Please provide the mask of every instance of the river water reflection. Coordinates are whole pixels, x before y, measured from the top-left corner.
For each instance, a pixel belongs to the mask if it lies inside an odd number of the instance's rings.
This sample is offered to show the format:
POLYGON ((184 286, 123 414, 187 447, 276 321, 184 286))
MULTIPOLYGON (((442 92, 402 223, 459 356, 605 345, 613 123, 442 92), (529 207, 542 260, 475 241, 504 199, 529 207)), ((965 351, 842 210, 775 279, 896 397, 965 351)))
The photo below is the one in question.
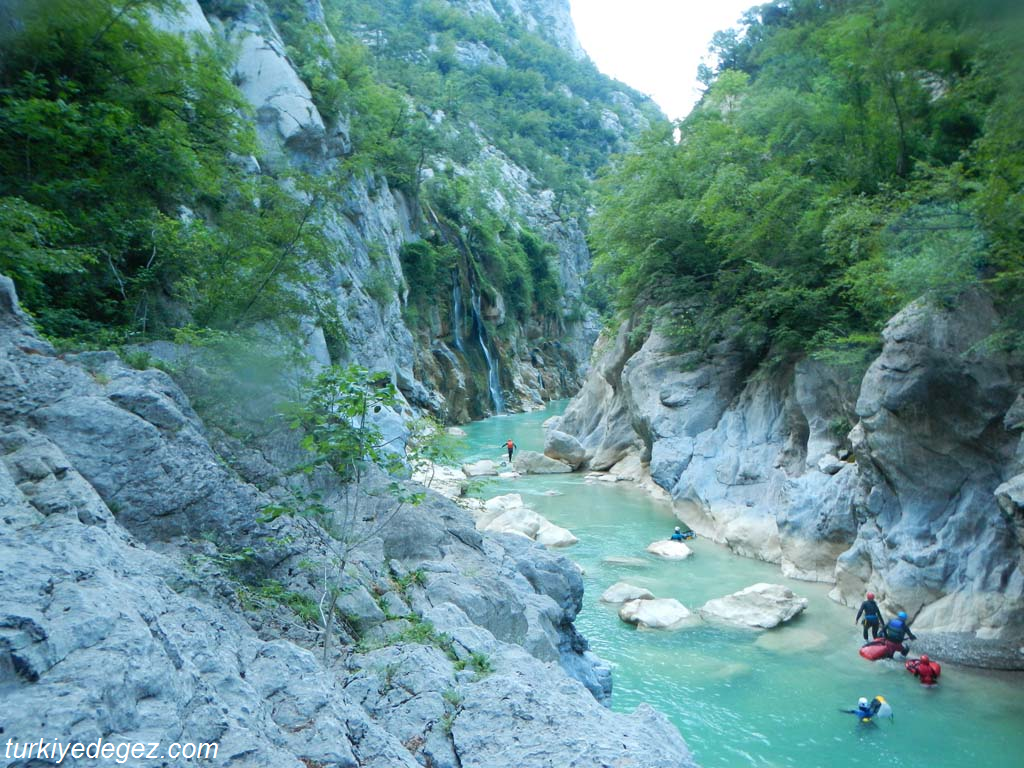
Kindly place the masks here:
MULTIPOLYGON (((853 611, 827 599, 828 586, 784 578, 776 566, 738 557, 704 538, 691 543, 696 555, 683 562, 662 561, 643 552, 650 541, 667 537, 675 523, 670 507, 627 483, 587 482, 581 474, 527 477, 490 482, 474 494, 485 498, 513 491, 553 523, 571 529, 580 542, 562 552, 585 569, 585 603, 576 624, 596 653, 614 666, 613 710, 630 711, 643 701, 663 712, 680 729, 700 764, 708 768, 742 766, 832 768, 889 762, 907 768, 1021 768, 1024 764, 1024 673, 995 674, 944 664, 941 684, 933 689, 923 688, 895 662, 868 663, 857 654, 861 639, 853 611), (785 584, 810 601, 806 612, 785 626, 768 632, 743 631, 706 623, 676 632, 640 632, 618 620, 616 608, 597 601, 603 590, 620 579, 648 589, 658 597, 674 597, 694 611, 706 601, 762 581, 785 584), (838 709, 855 705, 858 696, 884 695, 894 708, 895 720, 864 727, 838 709)), ((493 418, 466 426, 465 458, 503 459, 504 441, 510 438, 523 450, 543 450, 542 422, 565 407, 557 402, 542 412, 493 418)))

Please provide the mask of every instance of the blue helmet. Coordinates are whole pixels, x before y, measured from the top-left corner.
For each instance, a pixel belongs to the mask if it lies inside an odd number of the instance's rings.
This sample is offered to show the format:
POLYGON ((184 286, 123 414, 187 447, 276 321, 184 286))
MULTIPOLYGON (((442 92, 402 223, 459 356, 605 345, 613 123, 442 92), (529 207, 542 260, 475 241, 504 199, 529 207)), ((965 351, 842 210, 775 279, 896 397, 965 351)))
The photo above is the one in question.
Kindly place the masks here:
POLYGON ((905 611, 901 611, 897 614, 899 618, 903 620, 907 619, 907 614, 905 611))

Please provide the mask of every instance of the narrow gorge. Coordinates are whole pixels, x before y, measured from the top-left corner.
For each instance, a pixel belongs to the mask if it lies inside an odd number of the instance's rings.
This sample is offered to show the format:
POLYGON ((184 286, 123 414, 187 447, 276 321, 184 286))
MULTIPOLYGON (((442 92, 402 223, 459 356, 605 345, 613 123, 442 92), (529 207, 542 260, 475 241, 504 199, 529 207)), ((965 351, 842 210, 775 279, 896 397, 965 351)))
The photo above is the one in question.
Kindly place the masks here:
MULTIPOLYGON (((968 696, 951 755, 924 750, 918 762, 966 758, 975 724, 995 765, 1015 743, 1019 710, 1004 694, 1024 666, 1024 215, 1024 71, 1017 51, 1022 14, 999 1, 778 0, 746 10, 735 28, 715 34, 697 74, 701 94, 687 117, 671 122, 651 97, 601 72, 576 37, 577 0, 14 0, 0 5, 0 588, 0 735, 7 768, 206 765, 299 768, 568 768, 763 765, 780 742, 779 765, 803 768, 827 736, 828 766, 840 766, 868 731, 814 722, 837 709, 822 673, 789 711, 759 712, 818 655, 840 664, 839 625, 871 590, 887 616, 906 610, 923 650, 949 665, 988 669, 993 713, 968 696), (606 577, 653 562, 640 543, 678 521, 708 546, 685 566, 708 569, 693 579, 667 569, 649 577, 663 591, 686 588, 708 602, 745 574, 798 580, 811 593, 808 614, 787 631, 694 633, 626 628, 593 605, 606 577), (492 489, 523 494, 557 524, 531 516, 532 534, 487 529, 479 513, 492 489), (109 747, 59 760, 46 744, 109 747), (171 744, 211 749, 202 760, 167 752, 171 744)), ((837 677, 844 696, 888 671, 867 663, 837 677)), ((891 740, 900 749, 925 733, 919 720, 891 740)))

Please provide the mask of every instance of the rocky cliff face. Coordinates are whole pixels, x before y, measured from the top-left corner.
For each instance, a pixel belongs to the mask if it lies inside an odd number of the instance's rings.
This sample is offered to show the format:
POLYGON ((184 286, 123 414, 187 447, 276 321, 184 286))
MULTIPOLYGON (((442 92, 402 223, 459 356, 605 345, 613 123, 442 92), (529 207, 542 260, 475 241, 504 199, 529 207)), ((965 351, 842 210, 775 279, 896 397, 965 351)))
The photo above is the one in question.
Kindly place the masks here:
MULTIPOLYGON (((214 765, 261 766, 527 766, 628 764, 690 766, 684 742, 664 718, 645 707, 630 715, 613 714, 597 701, 608 695, 608 674, 571 625, 581 603, 582 583, 572 563, 516 538, 480 536, 466 512, 434 493, 421 505, 394 510, 374 478, 355 490, 330 477, 286 477, 263 451, 259 474, 248 471, 255 461, 230 467, 211 447, 186 397, 162 371, 130 369, 111 353, 60 356, 30 330, 6 277, 0 279, 0 591, 0 684, 5 704, 4 737, 19 743, 57 738, 66 741, 214 742, 219 746, 214 765), (362 500, 337 609, 343 620, 326 652, 322 629, 294 606, 315 607, 323 591, 329 537, 310 519, 285 515, 269 522, 258 515, 271 501, 290 498, 295 482, 317 492, 339 525, 347 503, 362 500)), ((142 759, 136 765, 174 765, 142 759)))
MULTIPOLYGON (((399 257, 400 248, 436 226, 417 205, 373 172, 350 177, 339 204, 328 207, 316 223, 328 241, 336 265, 322 274, 318 283, 339 317, 341 329, 324 329, 311 320, 305 328, 307 353, 320 364, 357 362, 371 369, 389 371, 411 405, 431 410, 449 422, 467 421, 501 409, 528 410, 547 400, 572 394, 578 388, 598 329, 591 314, 580 310, 582 279, 591 259, 578 218, 561 216, 553 193, 488 142, 487 136, 476 135, 484 149, 476 164, 498 169, 503 191, 493 190, 492 205, 499 214, 515 215, 557 248, 557 273, 563 298, 563 318, 553 325, 538 322, 519 327, 505 316, 506 297, 482 291, 469 265, 461 262, 452 276, 450 293, 436 297, 435 311, 411 332, 403 314, 409 290, 399 257), (486 326, 493 332, 482 341, 480 330, 486 326)), ((267 8, 260 2, 240 4, 224 19, 212 14, 221 6, 213 2, 207 17, 196 0, 187 0, 178 12, 170 12, 157 21, 166 30, 226 39, 237 53, 232 77, 252 109, 260 141, 260 155, 245 160, 252 172, 279 175, 293 169, 323 177, 343 178, 342 163, 353 150, 347 116, 325 119, 296 68, 267 8)), ((508 3, 452 2, 459 11, 518 24, 581 58, 566 0, 525 0, 508 3)), ((334 43, 319 0, 304 3, 305 21, 329 45, 334 43)), ((479 43, 460 46, 455 54, 471 64, 494 64, 494 53, 479 43)), ((424 179, 443 169, 460 174, 473 174, 476 170, 439 157, 426 159, 424 179)), ((609 112, 609 129, 622 135, 647 123, 634 107, 626 123, 609 112)), ((440 111, 432 117, 437 130, 452 130, 440 111)))
POLYGON ((1008 360, 982 351, 981 341, 995 329, 996 314, 983 294, 968 294, 954 311, 916 303, 893 318, 886 329, 884 350, 864 375, 807 359, 770 374, 752 370, 752 363, 724 345, 700 365, 686 355, 673 354, 656 332, 639 347, 631 343, 628 323, 609 339, 582 390, 548 437, 548 453, 558 458, 581 446, 587 467, 617 471, 636 459, 672 498, 678 516, 701 534, 730 545, 737 553, 779 563, 787 576, 835 583, 834 598, 855 605, 867 588, 879 593, 887 610, 907 609, 928 641, 951 657, 997 666, 1022 666, 1018 649, 1024 641, 1024 573, 1021 569, 1021 370, 1008 360))

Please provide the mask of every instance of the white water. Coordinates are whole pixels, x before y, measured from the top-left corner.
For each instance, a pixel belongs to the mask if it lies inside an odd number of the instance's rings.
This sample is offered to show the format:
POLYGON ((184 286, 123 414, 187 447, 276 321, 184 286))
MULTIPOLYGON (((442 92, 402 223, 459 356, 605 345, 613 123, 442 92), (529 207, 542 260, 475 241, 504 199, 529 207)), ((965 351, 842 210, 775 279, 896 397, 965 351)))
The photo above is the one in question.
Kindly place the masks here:
POLYGON ((458 271, 453 271, 453 316, 452 321, 453 339, 454 347, 460 351, 464 351, 461 335, 462 315, 462 305, 461 288, 458 271))
POLYGON ((473 319, 478 342, 482 350, 487 366, 489 392, 495 414, 505 414, 505 406, 500 386, 500 381, 496 363, 492 358, 488 345, 486 330, 483 323, 481 311, 481 298, 474 286, 471 296, 473 319))

